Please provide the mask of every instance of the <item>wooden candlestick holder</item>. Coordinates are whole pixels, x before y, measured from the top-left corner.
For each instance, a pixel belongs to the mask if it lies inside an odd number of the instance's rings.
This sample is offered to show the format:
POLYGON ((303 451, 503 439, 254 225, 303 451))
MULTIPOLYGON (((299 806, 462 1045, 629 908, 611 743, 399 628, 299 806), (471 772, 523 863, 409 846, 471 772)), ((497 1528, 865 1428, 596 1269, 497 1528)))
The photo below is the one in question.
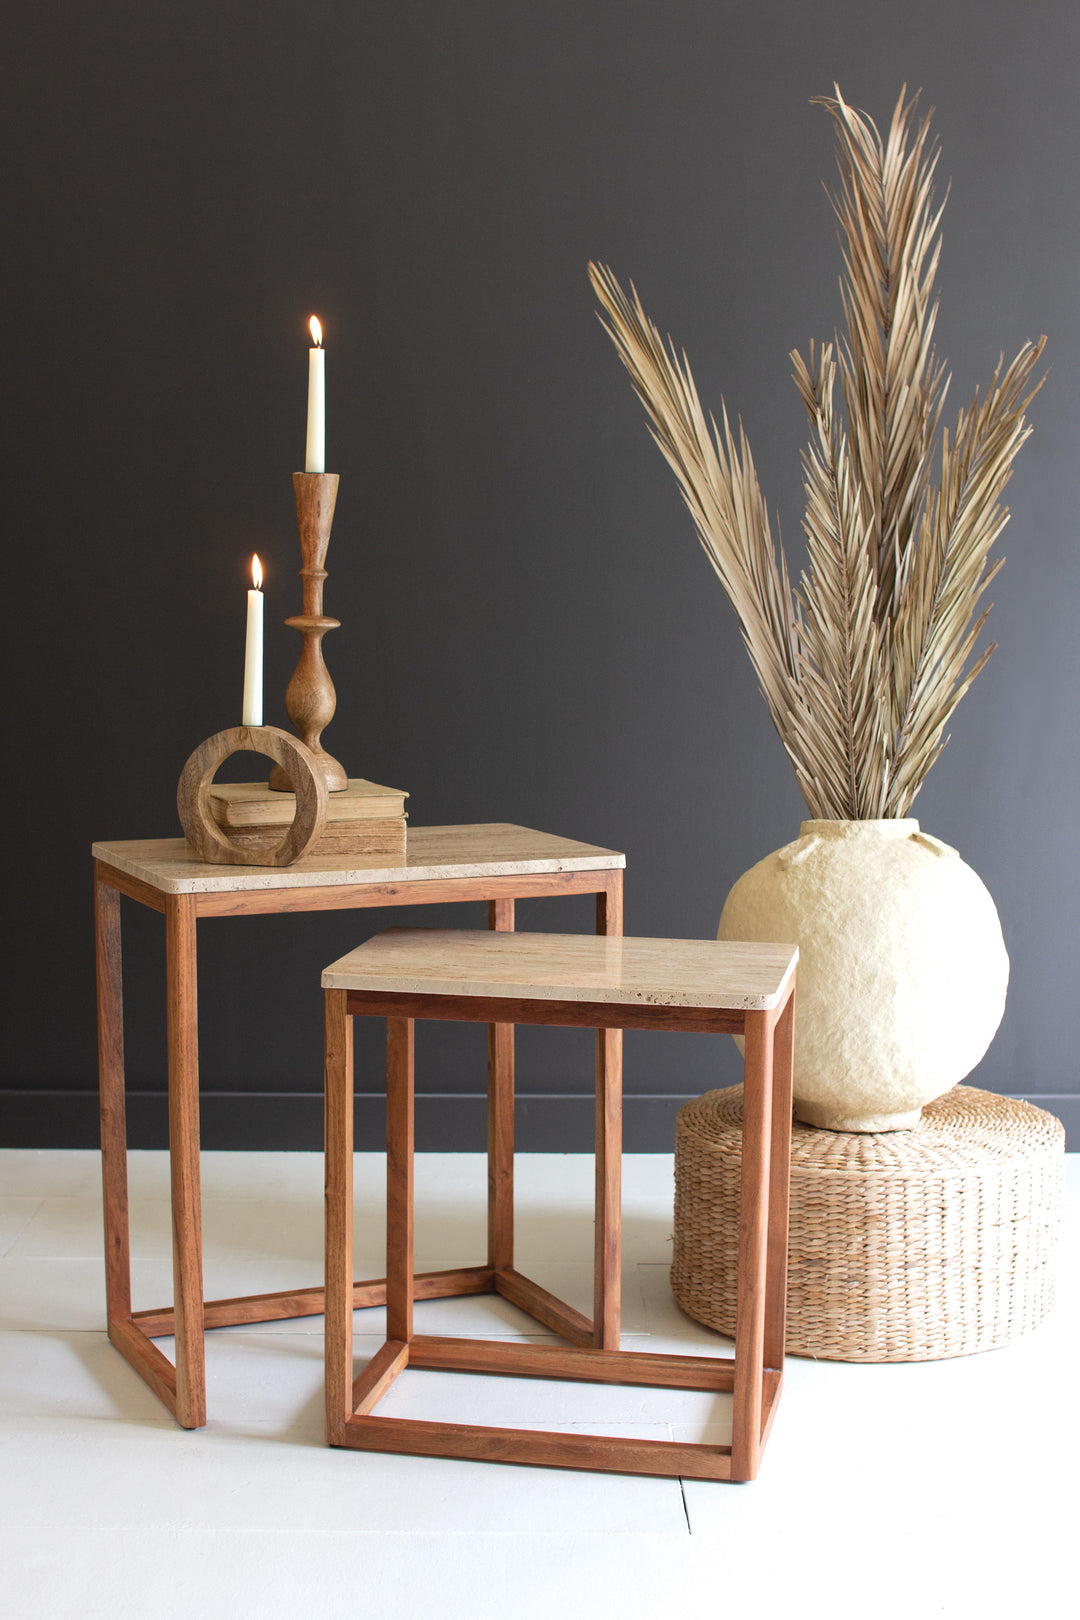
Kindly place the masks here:
MULTIPOLYGON (((303 650, 286 692, 286 710, 305 746, 313 756, 328 792, 344 791, 349 782, 342 765, 322 748, 319 736, 335 715, 336 693, 323 658, 321 639, 328 630, 339 627, 340 621, 322 614, 323 583, 327 575, 324 565, 335 508, 339 479, 336 473, 293 473, 294 492, 302 555, 303 612, 284 621, 303 635, 303 650)), ((289 791, 292 785, 280 765, 275 765, 268 784, 275 791, 289 791)))

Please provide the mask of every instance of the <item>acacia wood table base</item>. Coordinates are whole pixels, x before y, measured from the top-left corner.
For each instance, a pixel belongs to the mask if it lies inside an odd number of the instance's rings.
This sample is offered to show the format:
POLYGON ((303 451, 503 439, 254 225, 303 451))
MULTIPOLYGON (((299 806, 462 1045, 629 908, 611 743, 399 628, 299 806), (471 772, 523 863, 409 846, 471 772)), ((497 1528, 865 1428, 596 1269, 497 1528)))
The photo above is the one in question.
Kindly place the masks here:
MULTIPOLYGON (((321 1286, 205 1302, 203 1296, 196 923, 235 916, 483 901, 492 931, 513 931, 516 899, 594 895, 598 933, 622 933, 623 854, 511 824, 494 823, 412 829, 404 864, 331 855, 306 857, 287 868, 232 867, 201 862, 180 838, 94 844, 95 924, 107 1322, 109 1339, 185 1429, 206 1424, 204 1329, 323 1313, 325 1292, 321 1286), (163 914, 165 924, 169 1125, 174 1285, 172 1306, 132 1311, 121 948, 121 896, 163 914), (152 1340, 164 1335, 175 1338, 175 1365, 152 1340)), ((489 1131, 488 1136, 489 1232, 504 1231, 513 1193, 513 1030, 502 1024, 488 1032, 489 1131)), ((422 1274, 414 1280, 415 1298, 440 1298, 486 1291, 494 1285, 513 1299, 529 1296, 577 1343, 585 1321, 504 1266, 499 1280, 491 1264, 422 1274)), ((385 1304, 385 1279, 352 1282, 353 1308, 385 1304)))
MULTIPOLYGON (((345 1448, 617 1472, 741 1481, 755 1478, 782 1387, 796 949, 792 947, 399 929, 380 935, 326 970, 326 1431, 329 1444, 345 1448), (468 1273, 571 1341, 569 1348, 420 1335, 413 1331, 413 1303, 424 1296, 413 1271, 414 1025, 416 1017, 488 1023, 497 1046, 499 1029, 523 1023, 596 1029, 596 1193, 593 1320, 589 1320, 513 1270, 513 1197, 491 1200, 489 1266, 468 1273), (619 1347, 621 1098, 621 1032, 625 1028, 745 1035, 745 1107, 742 1149, 738 1308, 734 1359, 624 1352, 619 1347), (395 1379, 408 1368, 732 1393, 733 1422, 731 1446, 632 1439, 381 1417, 374 1408, 395 1379), (353 1370, 352 1019, 378 1015, 387 1021, 387 1341, 356 1378, 353 1370)), ((508 1085, 489 1087, 489 1135, 497 1138, 512 1110, 512 1068, 508 1085)))

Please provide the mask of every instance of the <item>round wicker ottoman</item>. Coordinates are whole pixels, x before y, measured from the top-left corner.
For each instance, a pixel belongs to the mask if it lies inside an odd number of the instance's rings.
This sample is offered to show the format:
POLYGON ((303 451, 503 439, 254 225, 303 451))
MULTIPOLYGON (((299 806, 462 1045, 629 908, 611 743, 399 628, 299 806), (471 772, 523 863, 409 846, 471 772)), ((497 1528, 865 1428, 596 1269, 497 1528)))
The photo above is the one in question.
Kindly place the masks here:
MULTIPOLYGON (((1051 1308, 1064 1161, 1064 1128, 1054 1116, 1025 1103, 962 1085, 927 1106, 916 1129, 878 1134, 840 1133, 794 1124, 791 1158, 791 1205, 786 1343, 790 1354, 854 1362, 917 1361, 955 1356, 998 1347, 1038 1325, 1051 1308)), ((742 1086, 708 1092, 680 1109, 677 1125, 673 1292, 687 1314, 729 1336, 734 1333, 742 1106, 742 1086)))

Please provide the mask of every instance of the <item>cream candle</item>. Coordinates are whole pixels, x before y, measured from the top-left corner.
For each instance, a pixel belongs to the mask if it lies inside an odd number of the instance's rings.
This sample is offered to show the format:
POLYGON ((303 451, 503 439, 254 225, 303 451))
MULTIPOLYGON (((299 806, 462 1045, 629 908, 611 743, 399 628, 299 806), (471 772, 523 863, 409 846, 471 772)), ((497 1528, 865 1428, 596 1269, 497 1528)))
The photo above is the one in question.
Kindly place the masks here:
POLYGON ((322 327, 317 317, 312 316, 309 323, 314 345, 309 351, 308 402, 305 471, 311 473, 324 473, 325 466, 325 352, 322 346, 322 327))
POLYGON ((263 722, 263 617, 264 600, 261 588, 263 577, 261 565, 257 554, 252 557, 252 575, 254 588, 248 591, 242 722, 244 726, 260 727, 263 722))

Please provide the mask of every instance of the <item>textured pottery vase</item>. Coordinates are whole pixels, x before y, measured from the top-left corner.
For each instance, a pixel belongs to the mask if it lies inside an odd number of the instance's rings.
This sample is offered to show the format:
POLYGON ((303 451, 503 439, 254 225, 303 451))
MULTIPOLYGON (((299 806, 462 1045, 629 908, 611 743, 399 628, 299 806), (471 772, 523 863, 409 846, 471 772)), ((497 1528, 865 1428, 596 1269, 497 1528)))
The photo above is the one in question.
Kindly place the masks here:
POLYGON ((804 822, 798 839, 755 865, 735 884, 723 909, 717 938, 799 944, 794 1077, 796 1115, 804 1124, 840 1131, 882 1131, 913 1128, 923 1106, 963 1080, 986 1052, 1004 1011, 1009 965, 996 908, 984 884, 951 847, 920 831, 916 819, 804 822))

